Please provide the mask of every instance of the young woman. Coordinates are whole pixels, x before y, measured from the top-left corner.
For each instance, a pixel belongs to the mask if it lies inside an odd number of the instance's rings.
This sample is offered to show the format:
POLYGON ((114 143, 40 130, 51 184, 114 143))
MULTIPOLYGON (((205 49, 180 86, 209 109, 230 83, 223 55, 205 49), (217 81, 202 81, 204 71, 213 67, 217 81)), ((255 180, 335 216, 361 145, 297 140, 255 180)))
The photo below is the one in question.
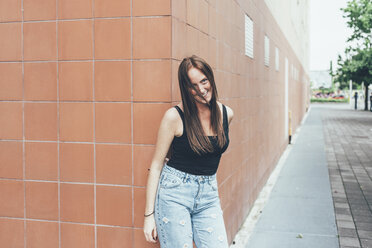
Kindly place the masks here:
POLYGON ((178 69, 178 77, 182 100, 178 105, 167 110, 161 122, 155 151, 148 177, 144 226, 144 233, 147 241, 154 243, 159 239, 162 248, 188 247, 193 248, 193 240, 197 247, 227 248, 228 244, 217 187, 216 174, 222 153, 227 149, 229 142, 229 124, 233 117, 233 111, 219 102, 216 85, 211 67, 202 59, 196 56, 184 58, 178 69), (168 150, 172 144, 171 159, 163 166, 168 150))

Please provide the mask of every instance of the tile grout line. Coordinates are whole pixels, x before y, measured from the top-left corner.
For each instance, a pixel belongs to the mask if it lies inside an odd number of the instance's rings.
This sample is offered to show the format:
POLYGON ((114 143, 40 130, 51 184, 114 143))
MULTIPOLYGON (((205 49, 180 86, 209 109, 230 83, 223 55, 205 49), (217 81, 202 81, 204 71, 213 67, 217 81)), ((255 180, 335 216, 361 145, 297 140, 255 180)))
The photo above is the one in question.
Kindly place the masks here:
MULTIPOLYGON (((131 60, 136 61, 152 62, 161 61, 166 61, 171 59, 169 58, 138 58, 134 59, 94 59, 94 61, 107 62, 121 62, 119 61, 130 62, 131 60)), ((27 60, 23 62, 25 63, 47 63, 56 62, 58 61, 56 60, 51 59, 49 60, 27 60)), ((93 59, 78 59, 74 60, 66 59, 57 60, 59 61, 64 62, 93 62, 93 59)), ((19 63, 19 61, 9 60, 2 60, 0 63, 8 64, 8 63, 12 64, 13 63, 19 63)), ((173 58, 171 58, 177 60, 181 61, 179 59, 173 58)), ((237 73, 236 73, 232 73, 234 74, 241 75, 237 73)))
MULTIPOLYGON (((125 19, 129 19, 132 17, 130 16, 116 16, 114 17, 96 17, 93 19, 104 20, 110 20, 125 19)), ((74 18, 57 19, 55 20, 65 22, 74 21, 87 21, 92 20, 93 16, 92 18, 74 18)), ((134 16, 137 18, 146 19, 157 18, 161 18, 168 17, 171 15, 154 15, 150 16, 134 16)), ((23 21, 25 23, 37 23, 50 22, 54 22, 53 18, 48 20, 29 20, 23 21)), ((15 23, 22 23, 23 22, 22 21, 0 21, 0 24, 15 23)), ((94 8, 94 6, 91 7, 94 8)))
MULTIPOLYGON (((100 227, 106 227, 119 228, 131 230, 132 229, 142 229, 142 228, 130 226, 111 225, 103 224, 98 224, 95 226, 100 227)), ((61 221, 61 223, 71 224, 75 225, 94 226, 96 225, 93 223, 76 222, 70 221, 61 221)), ((37 219, 29 218, 25 220, 28 220, 38 222, 57 223, 58 225, 59 221, 57 220, 41 219, 37 219)), ((24 218, 22 217, 14 217, 4 216, 0 216, 0 220, 4 219, 11 220, 24 220, 24 218)))
POLYGON ((133 8, 133 0, 130 0, 130 31, 131 47, 130 66, 131 94, 131 154, 132 180, 131 191, 132 203, 131 205, 132 209, 131 213, 132 227, 131 238, 132 236, 132 247, 136 246, 135 245, 135 237, 133 228, 134 226, 134 186, 133 188, 134 180, 134 149, 133 140, 134 142, 133 131, 134 128, 133 123, 134 123, 133 118, 134 114, 133 91, 133 8))
MULTIPOLYGON (((25 179, 5 178, 0 178, 0 181, 7 181, 20 182, 18 181, 25 182, 39 182, 58 183, 58 180, 45 180, 29 179, 25 179)), ((145 186, 138 185, 132 186, 134 185, 128 185, 114 184, 110 184, 96 183, 97 186, 111 186, 126 188, 132 187, 137 188, 145 188, 145 186)), ((60 184, 64 184, 83 185, 94 185, 94 182, 88 183, 90 182, 85 182, 67 181, 60 181, 60 184)))
POLYGON ((59 31, 58 26, 59 25, 58 14, 59 9, 58 8, 58 0, 56 0, 56 54, 56 59, 57 87, 57 166, 58 188, 58 236, 59 248, 61 248, 61 196, 61 192, 60 185, 61 187, 60 176, 60 106, 59 77, 59 45, 58 38, 59 40, 58 31, 59 31))
POLYGON ((22 157, 23 181, 22 179, 23 187, 23 196, 24 204, 23 202, 24 207, 23 222, 24 232, 23 234, 24 238, 23 242, 24 242, 23 246, 26 248, 27 237, 26 212, 26 184, 24 180, 25 180, 26 176, 25 151, 25 103, 24 101, 25 97, 25 93, 24 72, 24 5, 24 0, 22 0, 21 3, 22 20, 21 27, 21 47, 22 75, 22 149, 23 149, 22 153, 22 157))
POLYGON ((95 115, 96 113, 95 108, 96 104, 95 99, 95 18, 95 0, 93 0, 92 3, 92 35, 92 50, 93 55, 92 76, 92 91, 93 97, 92 95, 93 105, 93 153, 94 159, 93 157, 94 175, 94 180, 93 184, 94 190, 94 200, 93 198, 94 204, 94 240, 95 248, 97 248, 97 186, 96 181, 97 177, 96 166, 96 120, 95 122, 96 117, 95 115))

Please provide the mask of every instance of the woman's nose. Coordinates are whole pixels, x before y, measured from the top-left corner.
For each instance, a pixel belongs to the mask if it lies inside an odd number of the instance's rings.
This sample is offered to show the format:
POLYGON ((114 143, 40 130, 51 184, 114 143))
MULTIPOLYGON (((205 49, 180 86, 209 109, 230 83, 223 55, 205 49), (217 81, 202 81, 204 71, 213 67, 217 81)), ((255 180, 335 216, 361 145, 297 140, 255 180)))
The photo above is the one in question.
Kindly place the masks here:
POLYGON ((203 85, 199 85, 198 88, 199 86, 199 92, 204 93, 205 90, 204 89, 203 85))

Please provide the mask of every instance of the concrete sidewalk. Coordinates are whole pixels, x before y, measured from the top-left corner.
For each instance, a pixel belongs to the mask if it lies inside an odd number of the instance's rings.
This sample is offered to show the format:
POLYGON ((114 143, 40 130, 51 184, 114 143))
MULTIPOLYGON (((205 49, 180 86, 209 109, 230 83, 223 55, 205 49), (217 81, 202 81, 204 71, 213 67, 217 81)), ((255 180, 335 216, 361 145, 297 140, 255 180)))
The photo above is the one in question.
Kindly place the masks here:
POLYGON ((287 156, 268 200, 264 207, 245 247, 248 248, 303 248, 307 247, 312 248, 338 248, 339 246, 334 208, 328 171, 323 132, 322 117, 322 109, 312 107, 305 121, 298 132, 287 156))

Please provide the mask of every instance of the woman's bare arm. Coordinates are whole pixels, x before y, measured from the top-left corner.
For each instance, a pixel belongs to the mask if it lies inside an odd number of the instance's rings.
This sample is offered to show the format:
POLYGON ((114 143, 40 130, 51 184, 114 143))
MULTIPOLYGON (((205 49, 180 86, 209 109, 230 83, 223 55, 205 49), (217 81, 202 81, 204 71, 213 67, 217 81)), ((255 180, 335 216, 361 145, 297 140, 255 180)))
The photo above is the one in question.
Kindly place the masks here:
MULTIPOLYGON (((145 214, 148 215, 154 212, 154 206, 156 193, 160 175, 166 156, 170 146, 175 134, 176 126, 178 116, 177 110, 171 107, 164 115, 159 128, 158 135, 155 152, 152 160, 148 178, 146 194, 146 201, 145 214)), ((144 230, 145 236, 147 241, 152 242, 156 242, 155 238, 157 236, 156 232, 154 216, 153 214, 148 217, 145 217, 144 230), (151 233, 154 231, 154 234, 151 233)))

